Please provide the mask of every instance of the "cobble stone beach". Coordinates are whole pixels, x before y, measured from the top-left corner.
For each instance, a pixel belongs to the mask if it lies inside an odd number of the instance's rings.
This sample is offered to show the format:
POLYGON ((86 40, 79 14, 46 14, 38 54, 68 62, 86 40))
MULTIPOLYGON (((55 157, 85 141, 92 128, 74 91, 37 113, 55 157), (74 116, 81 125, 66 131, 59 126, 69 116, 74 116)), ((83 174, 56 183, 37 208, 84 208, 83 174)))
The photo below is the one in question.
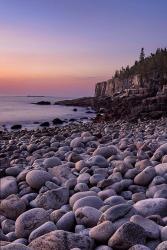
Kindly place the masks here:
POLYGON ((134 250, 167 250, 167 117, 156 120, 139 121, 134 123, 119 120, 115 122, 86 123, 70 124, 63 127, 47 128, 28 131, 24 130, 9 132, 1 132, 0 138, 0 170, 1 178, 0 189, 0 221, 1 225, 0 236, 2 250, 36 250, 40 249, 53 250, 117 250, 121 249, 134 250))

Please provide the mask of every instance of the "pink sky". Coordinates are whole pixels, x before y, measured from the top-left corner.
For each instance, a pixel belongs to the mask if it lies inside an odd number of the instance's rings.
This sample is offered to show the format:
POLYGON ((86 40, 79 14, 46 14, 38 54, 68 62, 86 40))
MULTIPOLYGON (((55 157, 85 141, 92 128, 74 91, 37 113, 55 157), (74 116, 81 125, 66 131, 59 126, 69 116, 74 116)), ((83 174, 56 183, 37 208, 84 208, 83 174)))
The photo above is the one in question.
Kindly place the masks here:
POLYGON ((155 51, 157 47, 165 47, 167 38, 164 30, 166 30, 166 1, 162 0, 156 1, 134 0, 121 1, 123 0, 98 0, 94 1, 86 0, 82 1, 74 0, 31 0, 27 1, 17 0, 8 1, 0 0, 0 95, 46 95, 69 96, 78 96, 93 95, 95 83, 99 81, 105 80, 111 77, 115 70, 119 69, 123 66, 132 65, 136 59, 138 59, 141 47, 144 47, 147 54, 155 51))

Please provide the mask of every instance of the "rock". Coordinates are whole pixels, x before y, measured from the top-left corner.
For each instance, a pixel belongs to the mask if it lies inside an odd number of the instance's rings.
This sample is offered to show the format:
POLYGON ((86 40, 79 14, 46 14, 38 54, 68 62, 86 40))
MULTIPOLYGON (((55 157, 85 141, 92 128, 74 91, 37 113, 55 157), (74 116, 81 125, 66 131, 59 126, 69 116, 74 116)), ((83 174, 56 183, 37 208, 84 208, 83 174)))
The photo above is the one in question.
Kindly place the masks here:
POLYGON ((51 102, 49 101, 40 101, 36 103, 32 103, 34 104, 39 105, 51 105, 51 102))
POLYGON ((73 211, 76 211, 78 208, 86 206, 92 207, 98 209, 103 206, 103 202, 99 197, 95 196, 87 196, 89 197, 85 197, 80 199, 76 201, 73 207, 73 211))
POLYGON ((167 155, 167 143, 166 143, 164 144, 163 144, 156 150, 151 159, 151 160, 156 161, 162 160, 161 159, 166 153, 167 155))
POLYGON ((32 241, 29 245, 29 247, 33 250, 39 250, 43 249, 52 250, 69 250, 73 248, 80 248, 83 250, 93 250, 93 242, 88 236, 82 235, 77 234, 60 230, 56 230, 56 231, 51 232, 40 237, 32 241))
POLYGON ((58 118, 56 118, 52 121, 53 125, 58 125, 63 124, 63 121, 60 119, 58 118))
POLYGON ((145 200, 146 198, 146 197, 145 193, 140 192, 138 193, 134 193, 132 196, 132 201, 135 203, 141 200, 145 200))
POLYGON ((56 166, 61 165, 61 160, 57 157, 54 156, 49 158, 44 159, 43 164, 47 170, 48 167, 49 168, 55 167, 56 166))
POLYGON ((0 241, 8 241, 9 240, 7 236, 2 232, 2 229, 0 229, 0 241))
POLYGON ((77 137, 75 138, 71 141, 70 146, 72 148, 83 147, 83 139, 81 137, 77 137))
POLYGON ((17 237, 20 238, 27 238, 33 230, 34 230, 46 222, 49 221, 49 213, 45 210, 42 208, 33 208, 21 214, 17 219, 15 225, 15 232, 17 237))
POLYGON ((103 214, 100 219, 100 222, 105 221, 111 221, 113 222, 118 219, 123 217, 129 212, 132 207, 130 204, 120 204, 116 205, 106 210, 103 214))
POLYGON ((155 168, 156 174, 162 176, 167 173, 167 163, 161 163, 163 164, 159 164, 155 166, 155 168))
POLYGON ((167 241, 167 226, 163 227, 161 229, 161 240, 163 241, 167 241))
POLYGON ((30 248, 22 244, 18 243, 11 243, 4 246, 1 246, 1 250, 32 250, 30 248))
POLYGON ((96 225, 97 225, 97 223, 99 219, 102 214, 100 211, 93 207, 85 206, 78 208, 75 212, 75 217, 78 225, 79 224, 84 225, 88 227, 92 227, 96 225))
POLYGON ((6 174, 6 175, 11 176, 17 177, 16 176, 18 175, 20 175, 18 174, 22 171, 22 167, 18 165, 19 166, 10 167, 5 170, 6 174))
POLYGON ((139 214, 145 217, 150 215, 154 215, 157 214, 161 216, 167 216, 167 199, 161 198, 152 198, 154 199, 148 198, 150 199, 147 199, 139 201, 135 204, 134 203, 134 207, 139 214))
POLYGON ((82 159, 81 155, 74 152, 72 152, 68 155, 67 159, 70 163, 71 162, 75 163, 81 160, 82 160, 82 159))
POLYGON ((108 146, 104 147, 99 147, 93 152, 93 156, 100 155, 106 158, 106 159, 113 155, 117 155, 118 153, 118 149, 114 146, 108 146))
POLYGON ((87 184, 83 183, 79 183, 75 186, 74 190, 77 192, 80 192, 89 191, 89 188, 87 184))
POLYGON ((98 192, 98 196, 103 200, 107 200, 105 199, 110 198, 111 195, 111 197, 114 196, 116 194, 114 190, 110 188, 111 189, 108 189, 98 192))
POLYGON ((148 238, 154 239, 158 239, 160 235, 160 232, 159 225, 158 225, 153 221, 138 215, 135 215, 130 218, 130 221, 139 225, 144 229, 148 238))
POLYGON ((116 205, 125 203, 125 199, 121 196, 114 195, 104 200, 104 204, 106 205, 110 205, 111 207, 116 205))
POLYGON ((0 212, 4 214, 7 218, 15 220, 18 216, 24 212, 25 212, 26 208, 26 206, 25 202, 16 195, 14 194, 13 194, 9 196, 5 199, 1 201, 0 206, 0 212))
POLYGON ((89 166, 98 166, 102 168, 104 168, 108 167, 108 163, 106 159, 102 156, 100 155, 95 155, 97 156, 93 156, 89 158, 86 162, 89 166))
POLYGON ((78 200, 85 197, 93 196, 97 196, 97 193, 93 191, 88 191, 84 192, 80 192, 76 193, 70 197, 69 203, 72 208, 73 206, 77 200, 78 200))
POLYGON ((46 209, 58 209, 63 205, 67 204, 69 197, 69 192, 67 188, 63 187, 61 188, 59 188, 47 191, 44 193, 39 194, 33 202, 34 205, 38 207, 40 207, 46 209))
POLYGON ((79 175, 77 179, 77 183, 83 183, 88 184, 89 182, 90 176, 91 175, 87 173, 83 173, 79 175))
POLYGON ((162 242, 157 246, 155 250, 167 250, 167 241, 164 241, 162 242))
POLYGON ((11 176, 7 176, 2 178, 1 179, 1 186, 0 199, 4 199, 10 195, 13 194, 17 194, 18 192, 18 188, 17 183, 15 178, 11 176))
POLYGON ((154 195, 154 198, 163 198, 167 199, 167 188, 165 189, 158 190, 154 195))
POLYGON ((22 125, 18 124, 16 124, 10 127, 12 128, 10 129, 14 130, 18 130, 22 128, 22 125))
POLYGON ((152 167, 146 167, 143 171, 136 175, 136 177, 134 179, 134 183, 138 185, 144 186, 148 186, 149 184, 156 175, 155 169, 152 167))
POLYGON ((59 182, 62 183, 63 183, 70 179, 75 178, 77 177, 72 173, 70 168, 69 168, 67 164, 62 164, 64 165, 60 165, 55 167, 49 168, 49 172, 52 176, 56 177, 59 182))
POLYGON ((106 245, 101 245, 97 247, 96 246, 95 250, 112 250, 112 248, 106 245))
POLYGON ((50 125, 50 123, 48 122, 43 122, 39 125, 42 127, 49 127, 50 125))
POLYGON ((55 224, 53 222, 49 221, 45 223, 40 226, 31 232, 29 236, 29 242, 30 242, 35 239, 45 234, 55 230, 57 229, 55 224))
POLYGON ((128 249, 129 250, 149 250, 151 249, 143 245, 139 244, 138 244, 136 245, 135 245, 128 249))
POLYGON ((75 169, 80 172, 82 169, 88 166, 84 160, 80 160, 76 162, 75 165, 75 169))
POLYGON ((58 210, 54 210, 50 215, 50 220, 52 221, 56 224, 61 217, 65 214, 66 214, 66 211, 62 209, 56 209, 58 210))
POLYGON ((112 235, 113 235, 114 231, 114 227, 112 223, 113 222, 108 221, 104 221, 104 222, 92 228, 89 233, 89 236, 95 240, 101 242, 107 242, 112 235))
POLYGON ((75 223, 75 214, 71 211, 69 212, 68 212, 61 217, 57 222, 56 227, 57 225, 58 230, 71 231, 74 229, 75 223))
POLYGON ((15 221, 14 220, 6 219, 1 222, 1 227, 4 234, 7 234, 11 232, 15 231, 15 221))
POLYGON ((108 244, 109 246, 114 248, 115 249, 119 249, 119 250, 123 249, 127 249, 131 247, 136 244, 145 244, 146 238, 146 234, 143 228, 140 226, 134 223, 130 222, 123 224, 111 237, 108 242, 108 244))
POLYGON ((41 170, 32 170, 28 172, 26 176, 26 181, 30 187, 31 187, 35 189, 39 189, 44 185, 46 181, 50 181, 52 178, 52 177, 48 172, 41 170))

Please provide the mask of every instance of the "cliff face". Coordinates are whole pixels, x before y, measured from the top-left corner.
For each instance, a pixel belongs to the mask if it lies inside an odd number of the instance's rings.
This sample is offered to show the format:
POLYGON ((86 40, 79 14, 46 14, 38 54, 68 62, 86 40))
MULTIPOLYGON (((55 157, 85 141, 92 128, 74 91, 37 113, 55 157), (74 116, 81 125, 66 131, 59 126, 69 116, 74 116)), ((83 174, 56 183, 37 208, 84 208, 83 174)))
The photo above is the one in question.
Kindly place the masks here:
POLYGON ((165 82, 167 85, 167 74, 164 74, 163 79, 163 80, 159 78, 158 73, 156 74, 152 74, 142 78, 139 74, 131 76, 127 78, 121 79, 116 77, 112 79, 102 82, 97 83, 95 87, 95 97, 114 96, 114 95, 134 93, 135 94, 141 94, 144 92, 149 94, 151 90, 152 94, 150 95, 156 95, 157 93, 162 91, 165 85, 165 82))
POLYGON ((110 80, 96 84, 95 93, 95 97, 97 100, 94 105, 97 111, 101 110, 105 110, 105 113, 111 117, 111 119, 125 119, 141 117, 158 118, 161 116, 167 115, 167 74, 161 75, 161 80, 157 74, 153 74, 142 79, 140 75, 135 75, 125 79, 114 78, 110 80))

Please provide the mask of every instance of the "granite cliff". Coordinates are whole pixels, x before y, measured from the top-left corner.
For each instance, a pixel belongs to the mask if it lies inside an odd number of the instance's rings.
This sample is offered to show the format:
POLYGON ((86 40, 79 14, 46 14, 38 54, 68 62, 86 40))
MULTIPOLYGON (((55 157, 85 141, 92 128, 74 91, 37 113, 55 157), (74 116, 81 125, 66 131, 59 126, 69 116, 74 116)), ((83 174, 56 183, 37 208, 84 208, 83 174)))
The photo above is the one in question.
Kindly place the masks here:
POLYGON ((103 109, 114 118, 138 117, 144 115, 154 116, 155 117, 167 114, 167 49, 158 49, 155 54, 150 54, 152 55, 137 62, 131 67, 127 66, 125 69, 123 68, 119 71, 116 72, 112 79, 105 81, 97 83, 95 87, 95 95, 96 101, 94 105, 97 110, 103 109))

